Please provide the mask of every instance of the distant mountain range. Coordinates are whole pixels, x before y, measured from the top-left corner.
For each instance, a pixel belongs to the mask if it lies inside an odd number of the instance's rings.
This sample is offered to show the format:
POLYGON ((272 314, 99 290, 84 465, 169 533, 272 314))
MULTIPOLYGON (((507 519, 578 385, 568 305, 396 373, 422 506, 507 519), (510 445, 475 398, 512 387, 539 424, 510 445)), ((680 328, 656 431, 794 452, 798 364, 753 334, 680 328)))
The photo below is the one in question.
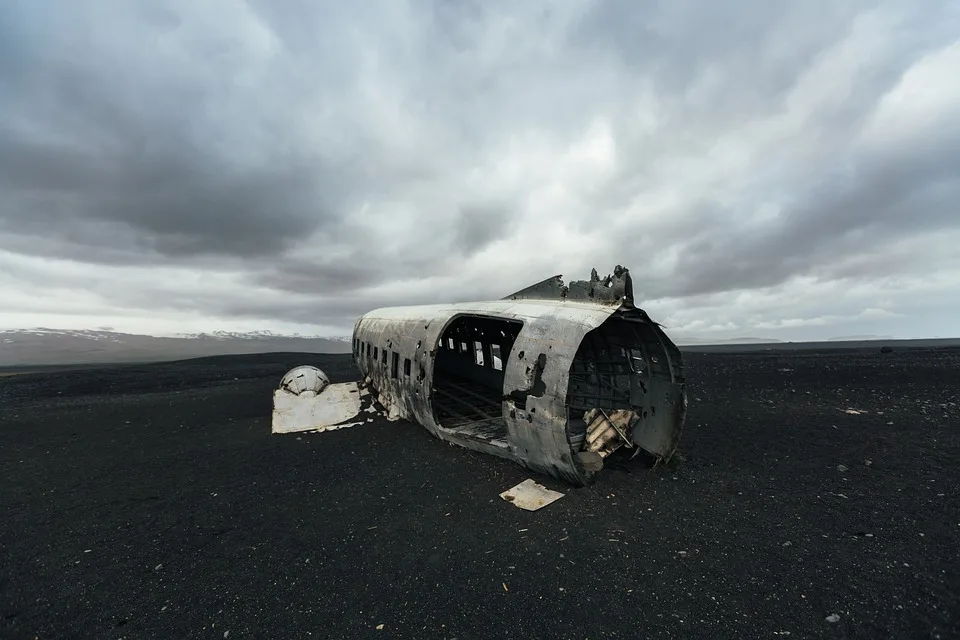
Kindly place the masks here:
MULTIPOLYGON (((67 330, 44 328, 0 330, 0 367, 52 365, 104 364, 176 360, 202 356, 283 352, 345 353, 351 351, 351 337, 330 337, 275 334, 269 331, 258 331, 245 333, 220 331, 209 333, 183 334, 173 337, 160 337, 103 330, 67 330)), ((745 337, 717 341, 695 340, 678 340, 683 345, 753 344, 778 342, 770 339, 745 337)))
POLYGON ((739 337, 720 339, 701 339, 676 335, 671 334, 667 329, 668 334, 675 343, 679 346, 704 345, 729 345, 752 344, 773 344, 785 342, 779 339, 755 337, 739 337))
POLYGON ((202 356, 283 352, 348 353, 351 349, 351 337, 326 337, 291 335, 279 335, 266 331, 246 333, 224 332, 185 334, 174 337, 160 337, 101 330, 66 330, 36 328, 32 329, 0 330, 0 367, 47 365, 104 364, 176 360, 202 356))
MULTIPOLYGON (((351 336, 330 337, 275 334, 266 330, 246 333, 223 331, 163 337, 124 333, 107 330, 66 330, 35 328, 28 329, 0 330, 0 366, 8 370, 12 368, 57 365, 65 366, 149 362, 186 359, 205 356, 251 354, 277 352, 322 353, 349 353, 351 349, 351 336)), ((677 336, 673 338, 684 351, 722 352, 731 351, 861 348, 870 348, 879 343, 903 347, 927 347, 960 345, 960 339, 896 340, 881 336, 854 336, 830 339, 819 342, 791 342, 767 338, 745 337, 715 340, 707 340, 677 336)))

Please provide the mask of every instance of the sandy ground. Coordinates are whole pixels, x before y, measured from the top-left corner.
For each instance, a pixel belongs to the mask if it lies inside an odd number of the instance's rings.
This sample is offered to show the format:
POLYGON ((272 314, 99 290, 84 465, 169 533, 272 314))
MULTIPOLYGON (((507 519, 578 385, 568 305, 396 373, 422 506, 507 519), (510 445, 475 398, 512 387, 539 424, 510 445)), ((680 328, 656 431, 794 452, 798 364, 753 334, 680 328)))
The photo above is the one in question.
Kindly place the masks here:
POLYGON ((505 461, 442 443, 414 424, 380 422, 323 434, 270 435, 271 393, 283 373, 296 364, 317 364, 336 381, 355 378, 348 356, 282 355, 221 357, 179 363, 5 377, 0 382, 0 637, 7 638, 640 638, 960 638, 960 349, 877 352, 689 354, 690 413, 679 465, 651 470, 646 463, 611 469, 592 487, 574 489, 505 461), (567 495, 538 513, 523 512, 497 495, 529 476, 567 495))

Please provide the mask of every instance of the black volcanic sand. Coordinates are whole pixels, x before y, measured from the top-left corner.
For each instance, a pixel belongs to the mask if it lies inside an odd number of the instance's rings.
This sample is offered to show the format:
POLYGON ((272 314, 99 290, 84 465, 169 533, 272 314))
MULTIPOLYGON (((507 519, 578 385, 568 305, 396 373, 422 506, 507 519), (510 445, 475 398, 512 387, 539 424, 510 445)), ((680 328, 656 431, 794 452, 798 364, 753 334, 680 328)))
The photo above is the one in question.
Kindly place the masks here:
POLYGON ((270 435, 271 394, 283 373, 295 364, 316 363, 336 381, 355 378, 349 356, 280 355, 221 357, 166 364, 0 378, 0 545, 0 635, 4 638, 573 638, 937 638, 960 637, 960 470, 960 350, 873 351, 854 353, 687 354, 691 406, 678 464, 651 469, 647 460, 611 469, 592 487, 575 489, 505 461, 441 443, 416 424, 380 422, 323 434, 270 435), (539 512, 524 512, 497 494, 530 476, 567 495, 539 512))

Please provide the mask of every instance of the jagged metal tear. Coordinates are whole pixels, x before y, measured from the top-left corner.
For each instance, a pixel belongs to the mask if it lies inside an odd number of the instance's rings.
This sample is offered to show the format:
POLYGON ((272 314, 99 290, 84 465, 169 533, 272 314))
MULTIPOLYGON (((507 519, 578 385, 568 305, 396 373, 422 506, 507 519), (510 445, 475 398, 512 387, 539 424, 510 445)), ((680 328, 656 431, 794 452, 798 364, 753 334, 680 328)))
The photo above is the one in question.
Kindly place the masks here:
POLYGON ((634 307, 634 296, 632 280, 628 269, 618 264, 612 273, 601 280, 596 269, 592 269, 590 280, 580 280, 571 282, 569 286, 564 284, 562 275, 556 275, 506 296, 501 300, 544 300, 589 302, 595 304, 634 307))

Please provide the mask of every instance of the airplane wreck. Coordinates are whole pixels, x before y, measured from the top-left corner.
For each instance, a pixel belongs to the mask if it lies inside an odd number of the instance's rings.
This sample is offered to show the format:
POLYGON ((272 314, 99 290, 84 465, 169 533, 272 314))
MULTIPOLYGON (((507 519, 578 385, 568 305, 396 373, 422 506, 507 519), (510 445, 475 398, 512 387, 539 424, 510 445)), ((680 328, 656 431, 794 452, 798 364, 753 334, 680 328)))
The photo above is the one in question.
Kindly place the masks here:
POLYGON ((559 274, 498 300, 449 304, 382 308, 365 313, 355 324, 351 351, 363 381, 332 386, 320 370, 302 366, 288 372, 275 394, 273 432, 310 429, 323 430, 363 423, 362 413, 380 411, 392 418, 416 422, 441 440, 508 459, 576 485, 588 484, 603 467, 605 458, 621 449, 644 451, 659 459, 669 459, 677 448, 686 416, 687 401, 681 352, 656 322, 635 305, 630 270, 619 266, 602 280, 594 269, 590 279, 565 285, 559 274))

